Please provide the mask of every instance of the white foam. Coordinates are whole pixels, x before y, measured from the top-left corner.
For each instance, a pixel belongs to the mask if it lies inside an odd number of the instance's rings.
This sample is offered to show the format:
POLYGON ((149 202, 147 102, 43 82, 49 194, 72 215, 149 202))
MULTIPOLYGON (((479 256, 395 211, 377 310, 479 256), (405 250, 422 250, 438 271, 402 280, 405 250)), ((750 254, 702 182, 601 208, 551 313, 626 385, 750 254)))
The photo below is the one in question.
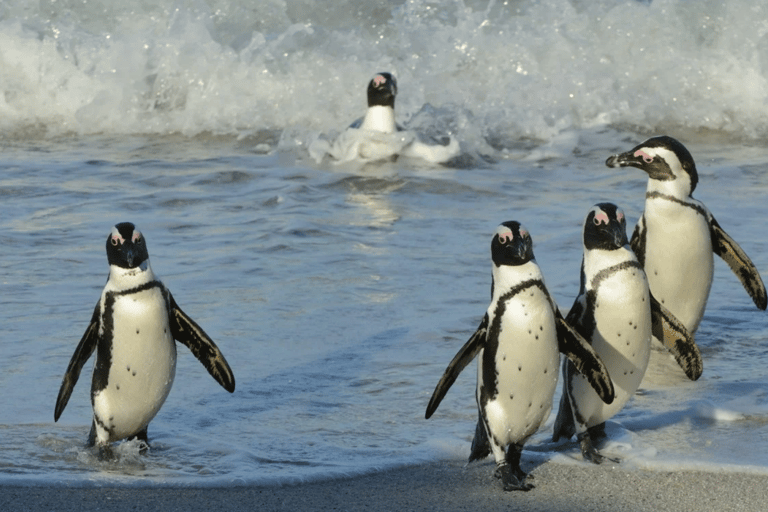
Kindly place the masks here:
POLYGON ((50 3, 34 4, 10 0, 0 8, 0 61, 4 75, 0 87, 0 130, 6 134, 118 133, 246 134, 266 130, 301 130, 294 146, 306 146, 320 134, 342 129, 365 110, 365 87, 372 73, 386 70, 396 74, 400 88, 397 105, 398 122, 404 124, 429 104, 449 112, 456 121, 452 135, 472 150, 505 149, 518 138, 553 139, 563 131, 615 124, 657 131, 671 128, 721 130, 746 138, 768 135, 768 104, 765 99, 768 69, 768 29, 763 25, 767 7, 747 0, 690 2, 685 0, 619 1, 453 2, 437 10, 427 0, 390 1, 375 8, 349 1, 336 3, 219 1, 213 6, 197 1, 161 0, 136 7, 117 2, 50 3))

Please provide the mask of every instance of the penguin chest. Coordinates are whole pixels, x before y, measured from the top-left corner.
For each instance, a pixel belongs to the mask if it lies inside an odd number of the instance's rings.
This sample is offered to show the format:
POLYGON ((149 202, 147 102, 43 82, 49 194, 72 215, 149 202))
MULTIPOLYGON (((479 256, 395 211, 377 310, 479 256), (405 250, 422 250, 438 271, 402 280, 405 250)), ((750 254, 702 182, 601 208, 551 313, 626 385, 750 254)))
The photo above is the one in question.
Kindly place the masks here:
POLYGON ((554 312, 545 293, 537 287, 532 287, 520 292, 503 303, 503 311, 495 311, 499 316, 493 318, 486 347, 479 359, 478 373, 478 402, 490 432, 497 444, 506 445, 523 441, 534 433, 549 415, 558 377, 559 353, 554 312))
POLYGON ((649 362, 651 335, 651 322, 650 299, 646 277, 640 267, 631 267, 618 271, 602 280, 596 289, 593 307, 594 327, 591 344, 604 363, 614 385, 615 397, 611 404, 605 404, 597 395, 583 376, 575 371, 570 375, 571 385, 571 394, 574 410, 588 428, 603 422, 617 414, 635 393, 643 378, 649 362))
POLYGON ((690 331, 694 332, 702 318, 711 286, 714 266, 712 245, 708 221, 697 209, 671 204, 656 200, 646 206, 646 245, 645 268, 651 290, 657 300, 670 310, 690 331))
POLYGON ((93 403, 95 416, 105 430, 109 432, 110 441, 128 437, 142 430, 156 415, 169 393, 175 376, 176 350, 170 327, 167 306, 161 288, 154 287, 147 290, 126 295, 117 295, 110 311, 105 311, 105 317, 111 317, 112 330, 103 334, 103 339, 108 345, 110 363, 107 369, 106 381, 100 379, 103 389, 95 389, 97 379, 94 373, 93 403))

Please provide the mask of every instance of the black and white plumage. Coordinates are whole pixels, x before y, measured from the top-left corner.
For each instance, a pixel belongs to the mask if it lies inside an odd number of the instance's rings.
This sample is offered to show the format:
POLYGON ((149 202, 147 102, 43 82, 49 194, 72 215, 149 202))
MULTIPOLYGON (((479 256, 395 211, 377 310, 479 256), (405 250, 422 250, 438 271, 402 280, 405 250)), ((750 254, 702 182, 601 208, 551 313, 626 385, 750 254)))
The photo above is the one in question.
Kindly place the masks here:
POLYGON ((393 133, 402 129, 395 121, 395 101, 398 89, 396 78, 390 73, 386 72, 382 72, 375 75, 368 84, 367 91, 367 98, 368 108, 364 117, 354 122, 350 127, 365 130, 386 133, 393 133))
POLYGON ((142 234, 133 224, 125 222, 115 225, 106 241, 106 250, 110 267, 109 277, 89 324, 74 353, 64 376, 55 407, 54 420, 58 420, 66 406, 84 365, 95 350, 96 354, 91 390, 93 421, 89 442, 108 452, 111 442, 129 438, 138 438, 147 442, 147 426, 160 409, 169 393, 175 376, 176 350, 174 339, 187 346, 219 384, 232 393, 235 388, 234 375, 220 350, 205 332, 179 308, 169 290, 157 279, 151 268, 146 243, 142 234))
POLYGON ((603 423, 621 410, 639 387, 648 365, 653 332, 670 345, 677 359, 687 371, 701 374, 701 357, 693 339, 682 324, 654 299, 650 292, 645 273, 628 243, 626 232, 626 220, 622 210, 612 203, 599 203, 589 211, 584 223, 583 234, 584 255, 582 260, 580 292, 565 320, 591 344, 606 366, 614 386, 615 397, 612 403, 606 404, 598 397, 584 378, 568 360, 563 364, 563 390, 560 407, 554 428, 553 441, 576 434, 580 440, 582 453, 586 460, 601 463, 604 457, 593 447, 594 438, 603 435, 603 423))
POLYGON ((508 221, 498 227, 491 242, 492 270, 492 301, 479 327, 450 363, 436 387, 426 410, 425 418, 430 418, 461 371, 479 354, 476 396, 479 418, 470 461, 485 457, 492 451, 497 464, 497 471, 505 490, 528 490, 534 486, 526 481, 526 476, 519 464, 522 448, 527 439, 535 433, 550 413, 558 376, 559 352, 566 354, 587 377, 605 402, 613 401, 614 389, 604 365, 589 344, 565 322, 545 286, 542 274, 534 258, 530 234, 518 222, 508 221))
POLYGON ((724 231, 704 204, 691 196, 699 180, 693 157, 682 143, 669 136, 658 136, 647 140, 629 151, 609 157, 605 164, 610 167, 635 167, 646 172, 649 177, 645 199, 645 209, 633 233, 630 243, 647 275, 653 295, 681 321, 692 334, 696 331, 703 316, 712 282, 714 268, 713 253, 718 255, 729 265, 759 309, 765 310, 768 303, 765 286, 754 264, 737 243, 724 231))

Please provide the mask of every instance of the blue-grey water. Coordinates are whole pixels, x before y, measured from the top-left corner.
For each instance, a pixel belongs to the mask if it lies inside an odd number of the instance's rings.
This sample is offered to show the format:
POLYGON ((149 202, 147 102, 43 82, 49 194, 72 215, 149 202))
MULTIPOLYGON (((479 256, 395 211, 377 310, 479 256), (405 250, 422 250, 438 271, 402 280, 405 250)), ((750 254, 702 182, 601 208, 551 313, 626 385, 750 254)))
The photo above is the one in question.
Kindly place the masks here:
MULTIPOLYGON (((622 205, 632 225, 642 211, 646 179, 641 171, 607 169, 603 163, 609 154, 630 148, 652 133, 667 133, 684 140, 698 164, 700 183, 695 192, 767 277, 768 160, 765 92, 768 69, 765 8, 746 2, 633 1, 454 2, 441 8, 422 1, 386 2, 380 8, 277 1, 257 7, 237 0, 218 2, 159 2, 131 10, 121 3, 101 2, 39 4, 9 1, 0 6, 0 327, 0 483, 239 485, 341 476, 429 460, 466 458, 476 417, 473 366, 460 377, 432 419, 423 420, 425 405, 446 365, 476 327, 487 306, 490 288, 489 238, 500 221, 516 219, 527 225, 550 291, 565 312, 578 292, 582 219, 591 205, 606 200, 622 205), (180 347, 176 382, 165 405, 149 428, 151 451, 141 456, 134 442, 118 445, 118 462, 103 461, 83 446, 90 425, 89 362, 60 421, 53 423, 53 408, 63 373, 98 299, 108 273, 104 242, 112 225, 133 221, 146 236, 153 267, 179 303, 218 343, 236 374, 237 388, 232 396, 219 387, 185 348, 180 347), (313 140, 333 137, 365 110, 364 89, 373 72, 393 70, 399 79, 398 121, 431 135, 447 133, 461 141, 463 155, 451 168, 410 159, 356 165, 314 160, 307 151, 313 140), (671 54, 668 43, 683 20, 689 29, 671 54)), ((768 472, 768 315, 757 310, 727 266, 718 260, 709 306, 697 335, 705 360, 704 376, 694 384, 683 379, 665 355, 657 352, 640 393, 610 425, 608 450, 623 457, 626 466, 768 472)), ((579 460, 576 443, 550 443, 551 420, 528 444, 523 460, 579 460)))

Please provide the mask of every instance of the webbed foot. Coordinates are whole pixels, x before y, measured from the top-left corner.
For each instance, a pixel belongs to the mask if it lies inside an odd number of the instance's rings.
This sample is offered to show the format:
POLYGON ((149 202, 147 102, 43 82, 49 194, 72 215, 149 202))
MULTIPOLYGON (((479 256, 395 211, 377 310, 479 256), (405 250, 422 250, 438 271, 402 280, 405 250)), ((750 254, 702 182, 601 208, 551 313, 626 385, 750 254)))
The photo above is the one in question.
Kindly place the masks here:
POLYGON ((607 460, 616 463, 620 463, 619 459, 610 458, 603 455, 594 447, 589 431, 578 434, 577 436, 580 443, 581 451, 584 459, 595 464, 600 464, 607 460))
POLYGON ((519 467, 515 469, 509 463, 502 463, 497 466, 495 474, 496 474, 501 478, 503 491, 528 491, 534 488, 534 485, 525 481, 527 476, 519 467))

